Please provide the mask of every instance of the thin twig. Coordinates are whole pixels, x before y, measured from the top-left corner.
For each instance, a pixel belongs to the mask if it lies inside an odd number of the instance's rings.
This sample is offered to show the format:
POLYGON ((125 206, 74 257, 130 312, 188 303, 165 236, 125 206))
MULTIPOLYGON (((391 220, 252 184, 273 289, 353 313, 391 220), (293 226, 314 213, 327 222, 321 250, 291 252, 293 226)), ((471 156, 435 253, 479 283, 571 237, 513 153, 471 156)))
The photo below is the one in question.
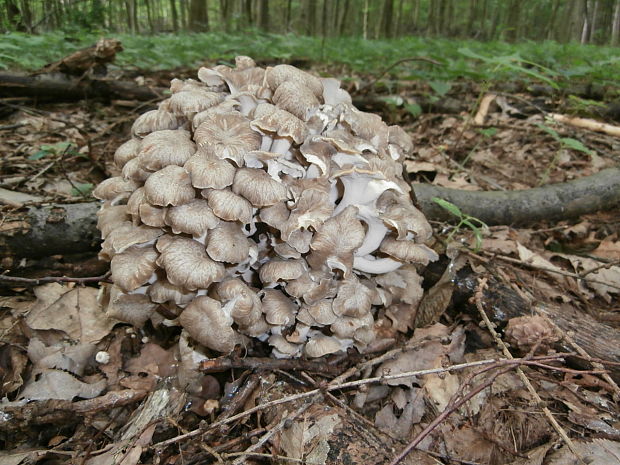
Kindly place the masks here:
POLYGON ((323 387, 277 399, 257 406, 244 411, 238 414, 211 424, 206 429, 197 429, 181 435, 162 441, 151 446, 151 448, 162 448, 180 441, 192 438, 196 436, 213 430, 221 426, 238 420, 259 411, 279 405, 313 396, 322 391, 331 391, 350 388, 368 384, 386 382, 392 380, 405 378, 413 376, 419 376, 442 373, 447 373, 474 367, 493 365, 497 366, 527 364, 533 360, 539 361, 548 360, 561 360, 568 356, 574 355, 571 353, 558 353, 552 355, 537 357, 527 360, 522 358, 500 359, 489 359, 453 365, 448 367, 443 367, 405 372, 392 375, 386 375, 359 380, 336 384, 328 384, 323 387))
MULTIPOLYGON (((493 256, 493 257, 507 262, 521 265, 538 270, 557 274, 592 283, 604 285, 616 289, 620 290, 620 286, 615 285, 611 283, 592 279, 583 276, 584 273, 581 274, 564 271, 533 264, 522 260, 482 250, 481 253, 493 256)), ((476 256, 478 255, 467 250, 467 253, 476 256)))
MULTIPOLYGON (((202 440, 199 442, 199 446, 206 452, 212 456, 216 459, 217 463, 224 464, 224 460, 220 454, 202 440)), ((166 420, 172 425, 176 428, 183 433, 189 432, 184 428, 174 419, 170 417, 167 417, 166 420)))
MULTIPOLYGON (((552 426, 578 460, 583 464, 583 461, 574 444, 565 431, 555 418, 549 408, 545 406, 542 400, 533 386, 522 370, 518 366, 516 372, 522 382, 530 394, 534 399, 537 405, 541 406, 542 411, 552 426)), ((504 342, 494 328, 494 324, 490 320, 483 307, 482 301, 484 289, 486 288, 486 278, 481 278, 477 289, 474 298, 476 306, 488 330, 500 348, 505 357, 512 359, 512 355, 504 342)))
POLYGON ((84 283, 105 281, 110 276, 110 272, 108 272, 103 275, 94 277, 89 277, 77 278, 64 276, 60 277, 53 277, 51 276, 39 278, 28 278, 0 275, 0 281, 16 283, 16 284, 33 285, 35 286, 46 283, 55 283, 70 282, 83 284, 84 283))
MULTIPOLYGON (((256 452, 261 447, 274 435, 284 428, 285 424, 291 420, 295 419, 308 409, 312 405, 312 401, 306 400, 292 415, 284 415, 278 424, 271 428, 254 444, 245 451, 245 454, 256 452)), ((236 459, 231 465, 239 465, 245 461, 245 457, 242 456, 236 459)))
POLYGON ((204 373, 214 373, 226 371, 232 369, 257 369, 270 371, 277 370, 309 371, 315 373, 321 373, 334 375, 342 371, 342 367, 330 364, 327 360, 314 361, 299 359, 277 359, 258 357, 251 357, 241 358, 234 356, 229 357, 222 357, 202 361, 199 369, 204 373))
POLYGON ((491 386, 497 377, 515 368, 515 366, 507 366, 492 375, 487 380, 471 390, 465 395, 459 397, 458 391, 454 396, 441 414, 440 414, 422 431, 391 461, 389 465, 397 465, 429 434, 442 422, 451 414, 456 411, 464 404, 476 395, 485 389, 491 386))
POLYGON ((580 346, 573 339, 570 334, 561 331, 547 316, 541 315, 560 333, 565 341, 580 355, 590 363, 598 370, 602 370, 601 374, 603 378, 613 389, 616 400, 620 400, 620 388, 617 384, 611 377, 605 368, 602 363, 591 358, 589 354, 580 346))

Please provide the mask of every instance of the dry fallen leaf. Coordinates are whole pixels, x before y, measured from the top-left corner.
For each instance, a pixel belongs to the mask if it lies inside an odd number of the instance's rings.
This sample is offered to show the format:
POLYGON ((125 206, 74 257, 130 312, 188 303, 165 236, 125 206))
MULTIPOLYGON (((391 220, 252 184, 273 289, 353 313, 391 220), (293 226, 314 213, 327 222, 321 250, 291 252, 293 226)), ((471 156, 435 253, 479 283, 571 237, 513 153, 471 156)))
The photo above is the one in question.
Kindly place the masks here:
POLYGON ((404 439, 409 438, 411 428, 416 424, 420 422, 426 410, 424 398, 424 389, 415 388, 406 390, 401 388, 396 388, 392 393, 390 401, 375 415, 375 426, 384 431, 389 432, 395 436, 404 439))
POLYGON ((51 283, 35 288, 34 292, 37 299, 31 308, 25 323, 33 330, 57 330, 66 333, 69 338, 82 343, 96 343, 108 334, 116 322, 105 314, 97 299, 98 289, 87 287, 70 289, 57 283, 51 283))
POLYGON ((105 388, 107 384, 105 378, 92 384, 84 383, 71 374, 66 372, 52 369, 43 369, 37 373, 31 381, 26 384, 23 390, 20 394, 19 399, 36 400, 46 400, 51 399, 72 400, 76 397, 81 397, 86 399, 90 399, 98 396, 105 388))
POLYGON ((580 256, 564 254, 555 254, 569 260, 575 271, 585 277, 583 281, 588 287, 596 292, 608 302, 611 302, 612 297, 608 294, 618 294, 620 291, 620 266, 610 264, 607 266, 599 261, 589 258, 580 256), (589 278, 598 282, 588 281, 589 278), (591 272, 588 270, 596 270, 591 272))
MULTIPOLYGON (((620 442, 602 439, 596 439, 591 442, 581 441, 573 441, 574 447, 585 463, 589 465, 610 465, 620 463, 620 442)), ((565 444, 564 446, 552 455, 549 465, 571 465, 579 463, 574 454, 565 444)))

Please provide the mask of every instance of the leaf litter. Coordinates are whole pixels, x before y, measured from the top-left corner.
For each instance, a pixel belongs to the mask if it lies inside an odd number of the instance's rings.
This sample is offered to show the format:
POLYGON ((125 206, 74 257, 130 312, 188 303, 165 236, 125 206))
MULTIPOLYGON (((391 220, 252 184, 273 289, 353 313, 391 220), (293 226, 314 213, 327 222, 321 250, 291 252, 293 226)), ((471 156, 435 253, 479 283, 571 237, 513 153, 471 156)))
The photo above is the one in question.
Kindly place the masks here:
MULTIPOLYGON (((513 346, 514 356, 524 356, 522 370, 569 437, 568 444, 543 414, 477 316, 470 300, 457 300, 468 280, 489 277, 527 302, 522 315, 535 314, 538 304, 563 307, 601 321, 617 331, 620 287, 620 247, 618 210, 589 215, 577 221, 538 225, 534 228, 492 227, 485 231, 480 250, 473 252, 474 234, 465 228, 455 232, 451 244, 444 243, 454 226, 436 222, 436 252, 445 252, 444 269, 426 271, 424 285, 428 292, 436 284, 431 321, 422 329, 410 324, 386 329, 393 339, 390 345, 364 355, 350 354, 324 361, 341 367, 342 376, 307 374, 301 361, 298 368, 267 370, 238 368, 207 374, 200 371, 202 359, 220 360, 156 318, 144 330, 122 325, 103 313, 96 285, 50 283, 33 289, 4 286, 0 300, 0 376, 3 399, 0 405, 0 464, 67 462, 79 464, 196 463, 388 463, 413 440, 423 435, 416 448, 399 463, 411 463, 550 464, 575 463, 576 455, 592 464, 620 462, 616 375, 610 365, 574 363, 557 354, 577 350, 567 342, 574 334, 560 330, 560 342, 541 352, 521 353, 513 346), (434 419, 446 412, 441 422, 427 432, 434 419), (460 263, 447 273, 446 263, 456 263, 460 263), (600 371, 605 366, 613 377, 600 371)), ((441 90, 466 102, 466 110, 447 115, 429 110, 414 119, 405 106, 373 106, 373 92, 399 92, 410 105, 423 97, 429 88, 412 83, 364 88, 370 77, 355 75, 346 85, 365 91, 357 97, 370 100, 367 110, 380 111, 387 121, 404 126, 414 139, 417 157, 404 163, 410 179, 469 190, 514 190, 580 178, 617 163, 615 139, 545 120, 528 93, 493 98, 481 126, 471 122, 481 90, 475 84, 461 83, 441 90)), ((19 109, 6 121, 19 127, 0 141, 0 147, 7 155, 0 166, 1 188, 53 202, 80 201, 89 188, 108 176, 112 154, 134 117, 121 101, 107 105, 95 103, 86 111, 73 104, 52 104, 36 109, 19 109)), ((382 322, 416 320, 414 308, 403 308, 382 322)), ((251 359, 265 354, 259 343, 231 356, 251 359)), ((0 211, 4 215, 30 200, 6 201, 0 211)), ((484 301, 488 310, 502 313, 502 299, 484 301)), ((549 96, 543 105, 561 112, 562 102, 549 96)), ((495 321, 500 331, 507 321, 495 321)))

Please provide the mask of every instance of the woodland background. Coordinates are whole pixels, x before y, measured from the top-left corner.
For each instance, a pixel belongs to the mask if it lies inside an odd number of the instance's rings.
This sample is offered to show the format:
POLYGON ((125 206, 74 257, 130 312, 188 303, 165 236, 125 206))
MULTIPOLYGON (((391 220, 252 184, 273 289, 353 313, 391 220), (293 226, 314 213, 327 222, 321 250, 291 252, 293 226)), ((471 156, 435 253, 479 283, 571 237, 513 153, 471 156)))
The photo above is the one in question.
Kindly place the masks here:
POLYGON ((620 188, 620 0, 0 0, 0 465, 111 464, 299 463, 335 465, 343 463, 533 465, 612 464, 620 457, 620 188), (435 232, 429 244, 442 258, 422 271, 425 296, 419 308, 403 308, 408 323, 390 328, 391 343, 373 353, 352 352, 318 360, 269 358, 270 347, 257 341, 238 352, 222 355, 187 343, 177 327, 148 322, 140 328, 108 318, 99 291, 109 285, 109 263, 99 260, 100 238, 92 189, 114 172, 114 151, 131 136, 132 121, 168 96, 171 78, 194 79, 199 66, 233 65, 235 55, 251 55, 262 68, 287 63, 319 76, 338 78, 358 108, 401 126, 413 139, 415 154, 404 162, 404 176, 417 194, 451 187, 458 203, 470 197, 469 205, 441 207, 429 198, 424 207, 435 232), (545 191, 549 185, 567 188, 569 202, 529 202, 526 194, 545 191), (182 371, 199 377, 201 389, 191 393, 178 383, 182 371), (499 204, 480 203, 480 192, 498 194, 499 204), (498 217, 519 203, 520 218, 498 217), (580 195, 586 198, 578 212, 568 207, 580 195), (95 44, 113 44, 100 56, 95 44))
POLYGON ((95 0, 1 0, 0 5, 0 30, 34 33, 53 30, 76 28, 150 34, 185 31, 199 32, 216 31, 232 32, 252 28, 271 33, 290 33, 314 36, 332 37, 347 36, 371 39, 400 37, 408 35, 514 41, 526 39, 539 41, 554 40, 561 42, 577 41, 583 44, 618 45, 620 32, 620 0, 322 0, 95 0))

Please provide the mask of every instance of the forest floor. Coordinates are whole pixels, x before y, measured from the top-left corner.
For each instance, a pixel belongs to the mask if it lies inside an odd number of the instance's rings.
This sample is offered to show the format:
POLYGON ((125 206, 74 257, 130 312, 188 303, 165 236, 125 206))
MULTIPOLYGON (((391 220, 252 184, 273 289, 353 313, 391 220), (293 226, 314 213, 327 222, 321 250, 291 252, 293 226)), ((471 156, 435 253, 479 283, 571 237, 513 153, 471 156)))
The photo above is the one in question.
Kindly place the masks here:
MULTIPOLYGON (((263 463, 354 464, 570 464, 578 457, 590 464, 620 463, 620 402, 618 345, 608 355, 588 353, 592 340, 580 337, 579 327, 603 328, 620 341, 620 209, 586 215, 576 220, 533 224, 526 227, 462 225, 434 222, 434 248, 443 258, 426 271, 424 285, 440 322, 421 329, 401 328, 397 341, 372 353, 332 356, 319 363, 302 360, 262 360, 268 352, 260 345, 200 366, 204 373, 200 395, 189 396, 174 383, 184 370, 197 369, 186 341, 179 341, 175 328, 149 326, 139 329, 102 318, 97 283, 2 284, 0 288, 0 390, 4 398, 0 413, 0 465, 26 463, 122 464, 263 463), (521 316, 542 315, 513 321, 511 330, 504 330, 510 303, 484 292, 486 284, 519 298, 521 316), (573 320, 575 330, 568 330, 553 317, 545 318, 544 309, 558 309, 573 320), (444 273, 446 269, 468 270, 467 276, 444 273), (399 460, 399 454, 411 448, 412 452, 399 460)), ((619 164, 620 138, 559 123, 544 117, 551 112, 573 116, 576 102, 559 93, 540 95, 519 84, 511 88, 462 80, 437 89, 424 82, 400 81, 396 75, 367 76, 336 66, 312 65, 311 72, 346 78, 345 85, 362 110, 378 112, 391 124, 401 124, 413 138, 416 156, 404 164, 410 180, 469 190, 517 190, 576 179, 619 164), (479 112, 485 96, 490 104, 486 112, 479 112)), ((0 105, 0 187, 34 196, 30 199, 1 192, 0 233, 9 215, 31 201, 62 203, 89 201, 91 188, 108 176, 114 150, 127 139, 133 119, 156 104, 122 101, 35 105, 15 99, 0 105)), ((179 69, 131 77, 137 83, 166 88, 171 77, 194 77, 194 70, 179 69)), ((80 277, 104 274, 107 263, 81 268, 80 277)), ((5 274, 27 263, 3 259, 5 274)))

